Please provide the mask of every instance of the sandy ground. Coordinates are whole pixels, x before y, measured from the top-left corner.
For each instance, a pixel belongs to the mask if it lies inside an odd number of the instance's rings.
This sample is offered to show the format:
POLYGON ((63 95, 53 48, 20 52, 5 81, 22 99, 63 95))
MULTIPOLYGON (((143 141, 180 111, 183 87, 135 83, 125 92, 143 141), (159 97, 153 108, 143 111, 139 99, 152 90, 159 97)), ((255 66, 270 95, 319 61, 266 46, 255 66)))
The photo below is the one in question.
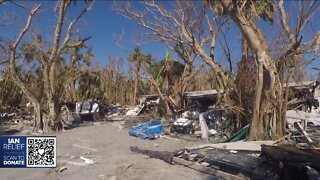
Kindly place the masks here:
POLYGON ((131 146, 137 146, 142 149, 174 151, 182 148, 186 146, 195 145, 195 143, 189 142, 182 140, 168 139, 162 138, 155 140, 142 140, 128 135, 128 130, 123 128, 117 123, 102 123, 98 122, 93 125, 89 125, 54 134, 57 136, 57 168, 7 169, 0 169, 0 180, 13 180, 17 179, 32 180, 37 179, 41 180, 52 179, 68 180, 85 179, 108 179, 112 180, 131 179, 149 179, 156 180, 160 179, 187 180, 192 179, 196 180, 207 179, 216 179, 216 178, 182 166, 176 165, 171 165, 157 159, 151 159, 144 155, 136 154, 132 153, 129 148, 131 146), (80 166, 84 164, 80 158, 80 156, 94 160, 95 164, 86 166, 80 166), (61 172, 55 171, 60 168, 67 168, 61 172))

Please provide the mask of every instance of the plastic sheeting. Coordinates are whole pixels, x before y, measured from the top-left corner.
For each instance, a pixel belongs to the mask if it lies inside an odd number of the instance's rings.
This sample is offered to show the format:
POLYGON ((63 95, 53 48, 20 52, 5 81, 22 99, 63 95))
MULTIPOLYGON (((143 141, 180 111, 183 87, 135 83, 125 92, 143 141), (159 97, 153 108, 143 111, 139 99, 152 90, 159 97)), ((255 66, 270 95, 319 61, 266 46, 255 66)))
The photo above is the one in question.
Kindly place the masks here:
POLYGON ((129 131, 129 135, 133 136, 138 137, 141 139, 147 139, 152 140, 158 138, 163 132, 163 127, 159 119, 155 121, 146 123, 134 127, 130 130, 129 131))

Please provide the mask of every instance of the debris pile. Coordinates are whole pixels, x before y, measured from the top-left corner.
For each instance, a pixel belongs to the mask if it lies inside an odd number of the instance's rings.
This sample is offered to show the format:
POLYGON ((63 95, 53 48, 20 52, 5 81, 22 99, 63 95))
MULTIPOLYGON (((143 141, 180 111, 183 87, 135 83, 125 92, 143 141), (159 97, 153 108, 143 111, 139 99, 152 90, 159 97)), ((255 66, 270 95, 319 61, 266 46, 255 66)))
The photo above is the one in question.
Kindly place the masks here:
POLYGON ((262 141, 258 142, 252 141, 250 142, 245 142, 215 144, 199 147, 183 149, 175 152, 143 150, 136 147, 130 147, 131 151, 137 153, 146 155, 152 158, 156 158, 164 161, 170 164, 177 164, 208 174, 225 179, 285 179, 289 180, 296 179, 316 179, 320 178, 320 154, 319 149, 302 149, 290 144, 285 144, 277 145, 272 142, 267 141, 265 142, 262 141))
POLYGON ((0 131, 0 135, 9 135, 14 134, 21 131, 26 131, 24 132, 28 133, 32 132, 33 122, 33 118, 27 106, 19 106, 19 108, 13 108, 9 107, 5 108, 7 112, 0 113, 0 120, 1 126, 0 131))
POLYGON ((187 148, 175 152, 144 150, 137 147, 130 147, 131 151, 137 153, 144 154, 152 158, 160 159, 171 164, 179 164, 198 171, 225 179, 313 179, 320 179, 320 124, 319 99, 312 96, 302 96, 310 91, 301 91, 305 86, 299 87, 294 84, 288 84, 293 90, 298 89, 296 92, 303 92, 302 94, 290 99, 289 105, 291 109, 287 111, 286 118, 286 130, 287 134, 283 137, 276 141, 246 141, 249 130, 249 124, 231 135, 228 129, 235 121, 232 119, 228 119, 227 112, 221 107, 214 106, 215 99, 211 97, 208 101, 204 100, 205 94, 215 93, 213 91, 192 93, 188 94, 191 104, 186 110, 169 117, 164 117, 161 122, 165 130, 169 127, 169 135, 177 137, 181 137, 185 136, 192 137, 198 141, 204 139, 214 144, 205 144, 187 148))

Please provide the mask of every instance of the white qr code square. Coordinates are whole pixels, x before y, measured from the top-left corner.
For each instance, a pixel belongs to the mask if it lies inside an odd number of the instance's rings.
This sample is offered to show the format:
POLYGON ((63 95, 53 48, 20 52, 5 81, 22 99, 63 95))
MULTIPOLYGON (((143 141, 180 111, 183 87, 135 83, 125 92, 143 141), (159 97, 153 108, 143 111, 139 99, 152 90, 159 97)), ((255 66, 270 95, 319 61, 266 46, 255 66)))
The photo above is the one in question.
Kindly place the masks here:
POLYGON ((56 167, 56 137, 27 137, 27 156, 26 160, 27 164, 27 167, 56 167))

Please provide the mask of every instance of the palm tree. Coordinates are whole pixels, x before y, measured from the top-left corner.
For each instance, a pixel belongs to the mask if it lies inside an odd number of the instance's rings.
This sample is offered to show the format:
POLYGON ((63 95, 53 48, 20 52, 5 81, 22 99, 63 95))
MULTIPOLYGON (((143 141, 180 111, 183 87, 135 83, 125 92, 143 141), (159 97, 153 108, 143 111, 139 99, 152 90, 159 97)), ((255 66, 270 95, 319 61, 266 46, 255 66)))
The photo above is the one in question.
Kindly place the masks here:
POLYGON ((151 63, 151 55, 146 55, 142 52, 140 47, 136 47, 134 50, 134 53, 129 55, 128 60, 133 63, 134 63, 135 67, 135 76, 134 89, 134 93, 133 98, 132 105, 136 105, 137 103, 137 98, 140 94, 141 90, 141 75, 140 77, 141 67, 143 66, 152 64, 151 63))
POLYGON ((161 77, 163 79, 163 83, 164 91, 169 95, 171 95, 173 92, 174 81, 180 77, 182 76, 184 65, 177 61, 173 60, 168 52, 166 52, 166 54, 165 59, 161 62, 162 66, 159 72, 159 77, 157 78, 161 77))

